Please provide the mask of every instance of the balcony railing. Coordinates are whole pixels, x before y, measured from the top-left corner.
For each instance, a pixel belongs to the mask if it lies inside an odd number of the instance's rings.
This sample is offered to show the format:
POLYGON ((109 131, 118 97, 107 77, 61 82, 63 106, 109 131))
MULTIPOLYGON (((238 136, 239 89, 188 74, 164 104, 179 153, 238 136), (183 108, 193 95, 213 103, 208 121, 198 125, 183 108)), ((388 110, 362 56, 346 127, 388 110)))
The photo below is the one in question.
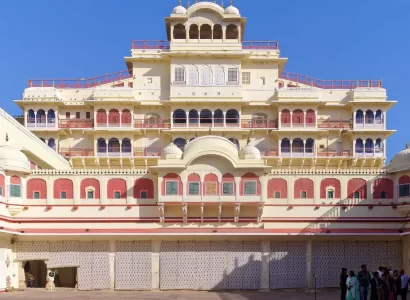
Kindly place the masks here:
POLYGON ((243 41, 242 44, 242 49, 264 50, 275 50, 279 49, 279 45, 278 41, 243 41))
POLYGON ((92 119, 60 119, 59 122, 59 128, 93 128, 94 126, 94 120, 92 119))
MULTIPOLYGON (((170 50, 170 42, 161 40, 132 40, 132 49, 158 50, 170 50)), ((265 50, 275 50, 279 49, 278 41, 242 41, 242 49, 265 50)))
POLYGON ((102 85, 128 79, 132 77, 132 70, 127 70, 118 72, 104 75, 92 78, 67 79, 31 79, 27 82, 29 87, 44 87, 67 88, 67 89, 74 88, 91 88, 102 85))
MULTIPOLYGON (((290 81, 301 84, 319 88, 324 89, 354 89, 360 87, 382 87, 382 80, 324 80, 312 78, 304 75, 282 71, 279 76, 282 79, 290 81)), ((294 85, 290 85, 291 88, 294 85)))
POLYGON ((238 128, 240 127, 239 120, 238 118, 200 118, 202 119, 196 118, 189 118, 187 124, 187 119, 185 118, 173 118, 173 127, 179 127, 198 128, 219 127, 223 128, 224 127, 231 127, 238 128))
POLYGON ((27 119, 27 127, 30 128, 56 128, 56 123, 55 119, 50 119, 46 121, 47 120, 41 119, 34 119, 31 118, 27 119))
POLYGON ((345 120, 339 119, 341 120, 335 120, 327 119, 325 120, 318 120, 318 128, 322 128, 329 129, 333 128, 344 129, 348 129, 352 128, 352 125, 350 120, 345 120))
POLYGON ((325 149, 318 149, 316 155, 319 157, 349 157, 351 156, 351 152, 350 150, 346 150, 340 149, 342 150, 333 149, 329 149, 323 148, 325 149))
POLYGON ((98 122, 100 123, 96 123, 96 127, 99 128, 132 128, 132 123, 130 122, 123 122, 125 123, 119 122, 98 122))
POLYGON ((241 127, 244 128, 269 128, 276 129, 278 128, 278 124, 277 120, 265 119, 242 119, 241 122, 241 127))
POLYGON ((355 157, 365 158, 368 157, 372 157, 376 158, 380 157, 384 157, 384 153, 383 149, 377 148, 365 148, 364 151, 356 148, 355 157))
POLYGON ((138 156, 143 157, 160 157, 161 155, 162 148, 150 147, 141 147, 137 148, 134 148, 134 155, 138 157, 138 156))
POLYGON ((137 128, 169 128, 170 126, 170 120, 154 119, 156 120, 146 119, 137 119, 136 121, 135 119, 134 127, 137 128))
POLYGON ((94 156, 94 151, 93 149, 85 148, 60 148, 58 152, 59 152, 60 155, 70 157, 79 157, 90 156, 94 156))
POLYGON ((170 48, 170 44, 168 41, 156 40, 133 40, 132 43, 132 49, 144 49, 151 50, 149 49, 156 50, 169 50, 170 48))
POLYGON ((356 118, 355 128, 384 128, 385 124, 383 119, 373 118, 356 118))

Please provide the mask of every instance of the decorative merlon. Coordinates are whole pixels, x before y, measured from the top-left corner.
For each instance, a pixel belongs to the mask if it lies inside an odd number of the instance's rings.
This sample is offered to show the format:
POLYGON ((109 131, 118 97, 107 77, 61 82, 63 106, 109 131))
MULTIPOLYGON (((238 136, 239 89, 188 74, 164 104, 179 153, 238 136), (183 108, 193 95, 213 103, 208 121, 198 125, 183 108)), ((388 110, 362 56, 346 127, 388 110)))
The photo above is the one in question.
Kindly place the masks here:
POLYGON ((32 175, 144 175, 149 174, 148 169, 78 169, 64 170, 44 169, 39 170, 32 170, 32 175))
POLYGON ((386 175, 387 171, 384 169, 327 169, 279 169, 275 168, 270 171, 270 174, 275 175, 319 175, 323 174, 330 175, 386 175))

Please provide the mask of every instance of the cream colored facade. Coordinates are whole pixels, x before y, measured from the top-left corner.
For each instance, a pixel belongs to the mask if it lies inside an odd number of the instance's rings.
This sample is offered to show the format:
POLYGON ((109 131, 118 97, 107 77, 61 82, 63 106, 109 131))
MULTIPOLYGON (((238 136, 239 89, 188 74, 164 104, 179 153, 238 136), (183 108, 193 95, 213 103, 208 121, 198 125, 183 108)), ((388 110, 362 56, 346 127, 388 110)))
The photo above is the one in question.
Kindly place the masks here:
POLYGON ((410 270, 406 201, 410 195, 409 148, 398 154, 386 169, 386 139, 395 131, 386 129, 386 113, 396 102, 387 99, 386 91, 379 80, 326 81, 285 72, 286 58, 281 57, 277 42, 244 42, 246 20, 235 6, 224 7, 211 2, 198 2, 189 7, 177 6, 165 21, 169 41, 133 41, 131 55, 125 58, 128 71, 88 79, 68 80, 30 80, 21 100, 14 101, 24 110, 24 127, 0 109, 0 264, 3 257, 7 267, 0 269, 0 290, 8 287, 23 288, 27 285, 23 267, 26 260, 39 269, 39 260, 46 263, 35 277, 44 278, 46 269, 57 270, 67 287, 84 290, 107 289, 265 289, 310 287, 315 273, 321 287, 338 286, 338 274, 341 267, 357 270, 363 262, 374 268, 383 265, 410 270), (288 273, 299 268, 303 274, 300 278, 271 277, 273 270, 288 273), (376 254, 348 259, 349 251, 367 254, 373 244, 378 250, 376 254), (100 273, 92 269, 93 264, 101 266, 100 273), (209 264, 209 271, 199 271, 209 264))

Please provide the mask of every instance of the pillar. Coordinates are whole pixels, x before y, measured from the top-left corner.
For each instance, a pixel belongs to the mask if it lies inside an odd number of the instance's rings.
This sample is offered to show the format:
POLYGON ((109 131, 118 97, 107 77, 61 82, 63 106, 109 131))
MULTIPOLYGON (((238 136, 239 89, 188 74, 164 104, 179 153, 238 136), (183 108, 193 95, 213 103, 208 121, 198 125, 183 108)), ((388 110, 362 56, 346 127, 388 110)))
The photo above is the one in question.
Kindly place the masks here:
POLYGON ((306 243, 306 280, 308 288, 313 286, 313 281, 314 279, 312 275, 313 275, 312 260, 312 242, 311 240, 307 240, 306 243))
POLYGON ((124 156, 123 155, 122 150, 122 139, 117 139, 119 140, 120 150, 120 157, 124 156))
POLYGON ((171 42, 173 42, 174 38, 174 25, 171 25, 171 35, 170 33, 171 38, 171 42))
POLYGON ((293 113, 294 112, 290 111, 290 128, 294 127, 293 126, 293 113))
POLYGON ((268 240, 265 240, 261 241, 261 283, 260 287, 261 291, 269 291, 270 285, 270 270, 269 266, 270 246, 270 241, 268 240))
POLYGON ((228 112, 224 111, 223 112, 223 127, 226 127, 226 113, 228 112))
POLYGON ((373 201, 373 182, 370 178, 369 180, 367 180, 366 184, 367 194, 367 198, 368 202, 372 203, 373 201))
POLYGON ((373 124, 375 127, 376 121, 376 111, 373 111, 373 118, 374 116, 373 120, 373 124))
POLYGON ((407 236, 405 236, 402 241, 402 254, 403 268, 405 272, 405 274, 409 274, 410 272, 410 241, 407 236))
POLYGON ((48 125, 48 111, 45 111, 45 126, 47 129, 48 125))
POLYGON ((373 140, 373 157, 375 157, 375 152, 376 140, 373 140))
POLYGON ((319 177, 315 177, 313 178, 314 186, 314 194, 313 199, 314 204, 319 204, 320 202, 320 190, 321 178, 319 177))
POLYGON ((80 178, 76 176, 73 179, 73 204, 75 205, 79 205, 81 202, 81 182, 81 178, 80 178))
POLYGON ((37 127, 37 111, 34 111, 34 119, 35 123, 34 121, 34 127, 37 127))
POLYGON ((226 26, 222 26, 222 30, 223 36, 222 37, 224 43, 226 40, 226 26))
POLYGON ((151 289, 155 291, 160 289, 160 275, 159 271, 160 267, 160 255, 161 241, 159 240, 153 240, 152 243, 152 284, 151 289))
POLYGON ((172 129, 174 125, 173 124, 173 111, 171 110, 170 115, 170 119, 171 127, 172 129))
POLYGON ((292 147, 293 149, 293 140, 292 139, 288 140, 290 141, 290 157, 292 157, 293 151, 292 147))
POLYGON ((278 129, 281 129, 282 126, 281 121, 281 113, 283 112, 279 111, 278 114, 278 129))
POLYGON ((26 284, 25 277, 24 266, 25 262, 23 261, 19 262, 18 263, 18 281, 19 285, 18 288, 21 289, 25 289, 27 287, 26 284))
POLYGON ((134 196, 133 193, 134 188, 133 179, 130 175, 126 180, 127 188, 127 196, 126 203, 127 205, 132 204, 134 204, 133 201, 134 196))
POLYGON ((211 126, 214 127, 214 122, 215 124, 214 119, 214 111, 211 112, 212 116, 212 121, 211 126))
POLYGON ((120 115, 119 124, 120 126, 118 127, 122 127, 122 111, 119 111, 119 117, 120 115))
POLYGON ((28 113, 26 110, 24 113, 24 127, 28 128, 27 127, 28 119, 28 113))
POLYGON ((353 129, 357 128, 356 127, 356 116, 357 112, 355 110, 353 113, 353 129))
POLYGON ((267 190, 267 182, 268 180, 266 176, 261 176, 263 177, 259 177, 259 179, 261 183, 261 201, 266 201, 268 199, 267 190))
POLYGON ((305 156, 306 152, 306 141, 304 138, 303 143, 303 156, 305 156))
POLYGON ((343 175, 340 179, 341 187, 345 187, 346 188, 341 188, 341 200, 343 201, 347 199, 348 198, 347 189, 348 182, 348 178, 347 178, 344 176, 343 175))
POLYGON ((293 202, 294 198, 294 184, 293 177, 291 176, 289 176, 287 180, 287 188, 288 204, 291 204, 293 202))
POLYGON ((306 111, 303 111, 303 116, 304 114, 303 119, 304 117, 303 122, 303 127, 306 127, 306 111))
POLYGON ((111 240, 110 243, 109 247, 110 247, 109 259, 110 269, 110 289, 113 291, 115 288, 115 264, 116 246, 116 242, 115 240, 111 240))
POLYGON ((241 178, 239 178, 235 177, 235 201, 238 201, 238 197, 240 196, 240 190, 241 178))
POLYGON ((383 129, 386 129, 386 125, 387 113, 385 110, 383 113, 383 120, 382 118, 383 125, 383 129))
POLYGON ((102 205, 107 204, 107 189, 108 179, 107 177, 103 177, 101 178, 100 193, 100 204, 102 205))
POLYGON ((352 156, 354 156, 355 158, 356 154, 356 140, 353 140, 353 148, 352 146, 353 151, 352 156))
POLYGON ((186 111, 186 126, 188 129, 189 125, 189 121, 190 123, 189 116, 189 111, 186 111))
POLYGON ((278 156, 281 157, 281 147, 282 139, 278 139, 278 156))
POLYGON ((46 182, 47 182, 47 186, 46 191, 47 191, 46 204, 48 205, 52 205, 53 203, 54 195, 53 191, 54 185, 54 180, 50 177, 49 177, 46 182))

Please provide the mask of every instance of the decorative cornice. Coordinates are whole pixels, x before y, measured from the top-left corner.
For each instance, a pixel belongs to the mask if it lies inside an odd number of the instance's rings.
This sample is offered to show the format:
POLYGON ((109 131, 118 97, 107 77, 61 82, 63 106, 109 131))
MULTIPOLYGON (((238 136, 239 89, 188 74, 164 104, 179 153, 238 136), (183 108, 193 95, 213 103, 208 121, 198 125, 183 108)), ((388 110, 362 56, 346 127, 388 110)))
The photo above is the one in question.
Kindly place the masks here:
POLYGON ((269 174, 276 175, 320 175, 324 174, 329 175, 387 175, 387 171, 384 169, 272 169, 269 174))
POLYGON ((149 174, 149 171, 146 169, 82 169, 64 170, 43 169, 39 170, 32 170, 32 175, 89 175, 142 175, 149 174))

